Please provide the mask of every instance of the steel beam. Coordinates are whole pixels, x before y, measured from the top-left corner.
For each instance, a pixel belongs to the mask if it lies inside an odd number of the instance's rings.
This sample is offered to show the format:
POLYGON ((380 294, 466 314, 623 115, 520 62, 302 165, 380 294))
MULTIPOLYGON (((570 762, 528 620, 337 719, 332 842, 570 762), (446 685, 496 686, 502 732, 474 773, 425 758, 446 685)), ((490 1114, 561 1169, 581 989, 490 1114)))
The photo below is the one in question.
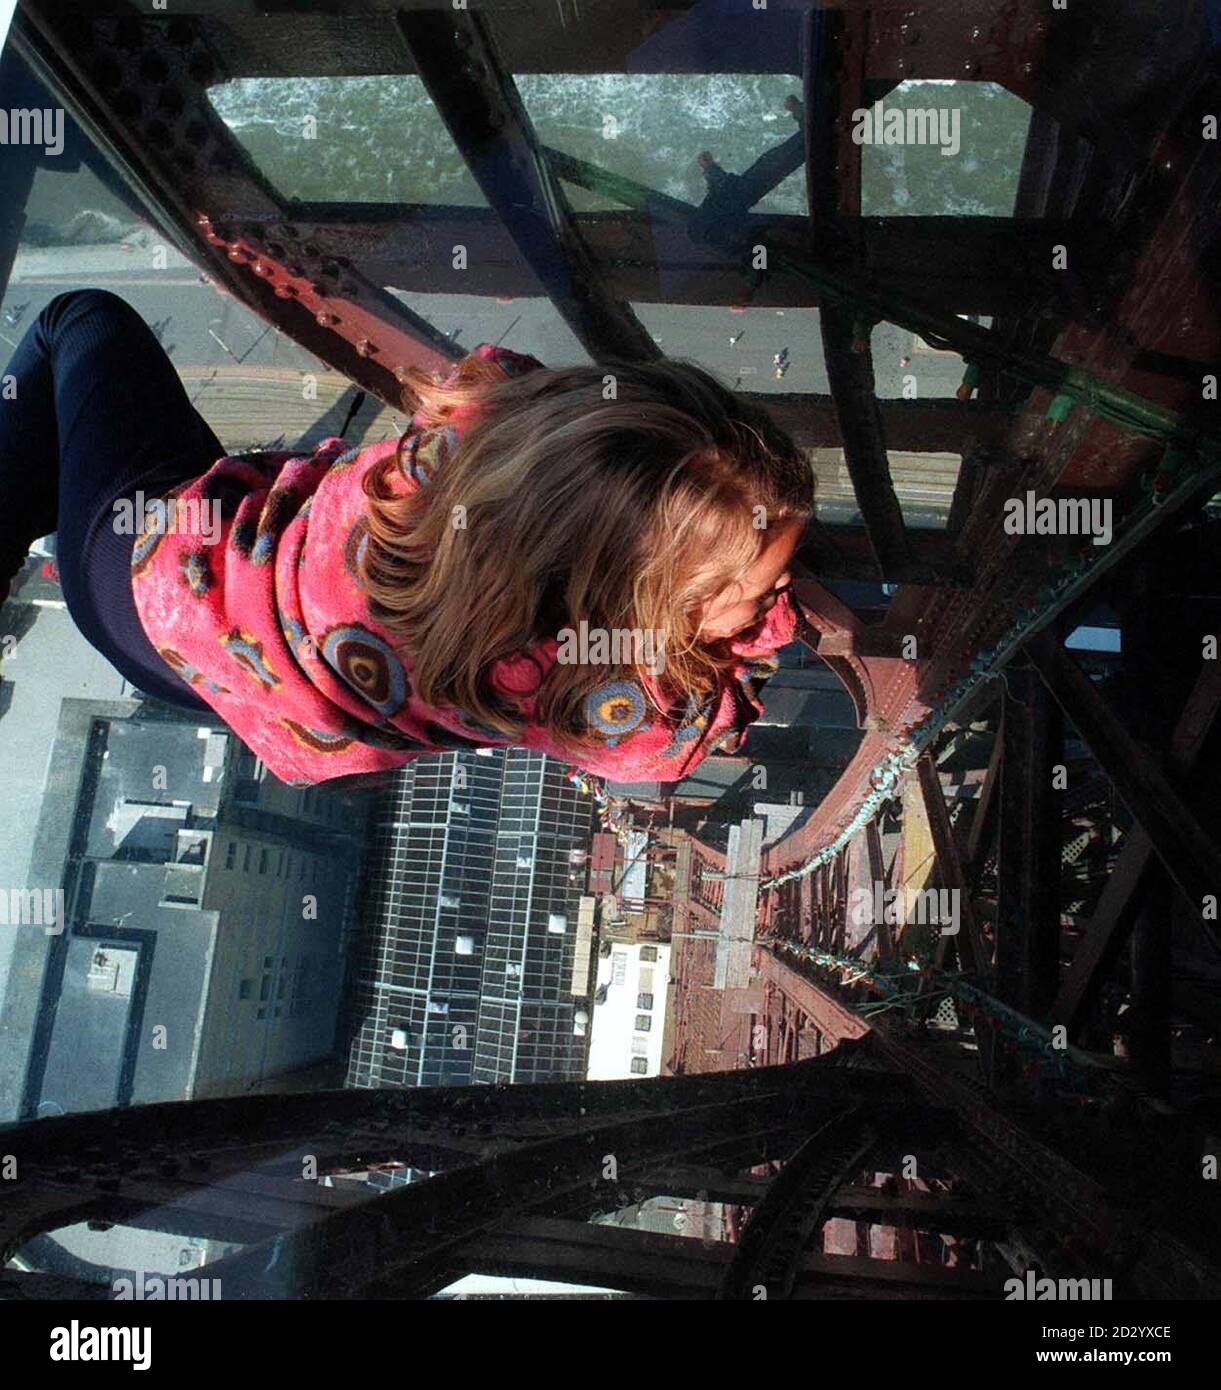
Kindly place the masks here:
MULTIPOLYGON (((870 879, 870 886, 880 884, 884 890, 890 887, 889 878, 885 869, 880 830, 876 818, 868 823, 864 832, 870 879)), ((894 959, 895 945, 891 925, 886 921, 884 912, 881 919, 876 925, 877 935, 877 957, 880 964, 887 965, 894 959)))
MULTIPOLYGON (((555 1278, 596 1287, 611 1287, 651 1298, 692 1300, 712 1298, 735 1249, 732 1245, 611 1225, 591 1225, 548 1219, 534 1219, 497 1228, 463 1249, 464 1266, 481 1273, 514 1277, 555 1278)), ((967 1269, 904 1265, 897 1262, 806 1252, 797 1258, 792 1295, 796 1299, 844 1298, 997 1298, 1001 1291, 995 1278, 967 1269)), ((396 1296, 398 1291, 391 1285, 387 1296, 396 1296)))
POLYGON ((1014 1214, 1001 1204, 953 1193, 908 1191, 889 1192, 878 1187, 850 1186, 838 1189, 831 1201, 828 1215, 880 1226, 909 1228, 969 1238, 996 1239, 1004 1235, 1014 1224, 1014 1214))
MULTIPOLYGON (((1075 950, 1051 1012, 1052 1020, 1067 1025, 1072 1037, 1078 1032, 1085 1010, 1122 949, 1144 893, 1148 872, 1155 850, 1148 835, 1138 823, 1128 831, 1084 935, 1075 950)), ((1170 745, 1170 763, 1178 777, 1190 776, 1221 701, 1221 662, 1205 662, 1174 730, 1170 745)))
POLYGON ((1053 765, 1058 761, 1061 735, 1054 706, 1031 671, 1015 669, 1007 674, 1003 717, 996 945, 996 988, 1000 998, 1035 1018, 1044 1017, 1055 996, 1059 975, 1059 941, 1060 807, 1052 785, 1053 765))
MULTIPOLYGON (((859 160, 849 161, 846 171, 837 158, 843 113, 863 104, 864 42, 859 23, 813 9, 806 15, 803 33, 803 90, 806 186, 810 242, 822 245, 830 236, 840 241, 860 230, 856 222, 842 223, 843 214, 859 212, 859 160)), ((850 311, 841 305, 823 300, 819 318, 828 382, 840 421, 845 461, 879 571, 911 577, 913 559, 890 473, 868 342, 857 343, 858 328, 850 311)))
MULTIPOLYGON (((614 1186, 642 1177, 649 1171, 732 1146, 740 1148, 752 1134, 761 1136, 755 1161, 769 1156, 766 1133, 801 1123, 820 1109, 815 1097, 823 1075, 835 1071, 845 1078, 851 1070, 822 1059, 752 1075, 802 1077, 805 1084, 759 1090, 752 1096, 686 1109, 648 1110, 631 1118, 587 1124, 572 1132, 499 1151, 486 1162, 451 1171, 384 1195, 375 1202, 331 1214, 280 1239, 275 1261, 267 1241, 218 1263, 213 1272, 241 1297, 284 1297, 304 1289, 319 1297, 365 1297, 385 1285, 424 1296, 438 1288, 438 1279, 453 1265, 461 1246, 508 1218, 564 1212, 579 1203, 614 1205, 607 1176, 608 1157, 615 1160, 614 1186)), ((886 1107, 874 1101, 870 1112, 877 1115, 886 1107)), ((895 1077, 884 1083, 895 1096, 895 1077)), ((822 1115, 833 1114, 833 1106, 822 1106, 822 1115)), ((869 1073, 853 1071, 853 1082, 869 1073)))
POLYGON ((644 362, 660 358, 662 352, 628 306, 609 294, 599 265, 582 240, 561 185, 540 148, 524 106, 497 53, 487 22, 478 14, 464 9, 441 12, 398 12, 396 22, 420 76, 470 170, 518 248, 562 316, 597 361, 608 357, 644 362))
POLYGON ((214 282, 333 368, 394 408, 401 406, 401 373, 408 366, 441 370, 460 354, 443 336, 350 262, 324 257, 284 215, 284 205, 243 152, 206 98, 206 84, 216 77, 215 62, 193 26, 182 42, 170 41, 166 25, 138 19, 125 4, 122 9, 130 37, 120 41, 117 30, 89 27, 88 44, 67 41, 60 25, 73 22, 50 6, 32 5, 19 10, 10 33, 11 44, 115 170, 165 240, 208 270, 214 282), (145 70, 161 72, 175 100, 165 113, 136 98, 145 70), (236 203, 245 219, 245 235, 226 225, 221 213, 236 203), (272 223, 283 223, 284 240, 265 234, 272 223))
POLYGON ((902 512, 891 478, 881 418, 877 406, 871 354, 868 347, 854 347, 855 329, 850 312, 828 305, 823 308, 820 319, 828 379, 839 416, 845 462, 879 573, 915 579, 916 565, 907 537, 902 512))
MULTIPOLYGON (((534 296, 543 290, 537 276, 492 209, 442 204, 365 204, 356 210, 306 202, 293 211, 301 235, 362 268, 372 279, 405 292, 534 296), (467 269, 455 268, 450 249, 457 243, 469 248, 467 269)), ((819 307, 823 298, 799 273, 778 269, 757 286, 738 257, 692 237, 688 220, 697 209, 642 185, 634 185, 632 202, 622 210, 573 213, 578 233, 604 270, 607 287, 617 298, 631 302, 710 305, 749 302, 752 307, 819 307)), ((937 285, 939 304, 956 313, 994 314, 1030 310, 1033 247, 1065 238, 1067 226, 1024 219, 931 217, 862 218, 854 225, 862 254, 878 282, 905 296, 929 291, 930 257, 947 267, 937 285)), ((804 220, 789 215, 752 213, 744 221, 750 237, 800 245, 804 241, 804 220)), ((541 147, 556 176, 613 196, 618 176, 591 165, 587 178, 569 178, 577 162, 565 152, 541 147)), ((213 216, 239 229, 266 220, 243 217, 240 199, 232 198, 214 209, 213 216)))
MULTIPOLYGON (((968 873, 973 873, 978 870, 994 821, 994 814, 998 802, 997 791, 1000 781, 1004 745, 1001 724, 998 719, 988 764, 967 836, 963 857, 968 873)), ((1003 711, 1000 717, 1003 721, 1003 711)))
POLYGON ((953 1167, 978 1190, 1010 1205, 1019 1215, 1012 1236, 1023 1241, 1048 1273, 1072 1276, 1117 1272, 1137 1297, 1210 1298, 1221 1285, 1221 1273, 1212 1259, 1165 1226, 1159 1215, 1158 1183, 1153 1178, 1153 1165, 1164 1157, 1165 1132, 1155 1138, 1147 1132, 1126 1147, 1120 1160, 1112 1165, 1112 1185, 1121 1164, 1131 1178, 1137 1163, 1146 1177, 1142 1184, 1129 1181, 1126 1200, 1113 1201, 1101 1183, 1001 1110, 980 1086, 949 1070, 937 1053, 883 1015, 872 1020, 873 1041, 879 1055, 911 1077, 925 1094, 955 1116, 959 1127, 953 1147, 953 1167), (1074 1231, 1072 1247, 1063 1244, 1062 1232, 1074 1231))
MULTIPOLYGON (((956 943, 965 969, 982 978, 987 971, 988 961, 971 898, 971 890, 964 877, 937 770, 930 754, 926 753, 920 757, 917 767, 918 777, 934 848, 941 886, 958 894, 960 909, 960 933, 956 943)), ((942 934, 939 945, 947 940, 942 934)))
POLYGON ((862 1167, 878 1136, 858 1106, 839 1115, 815 1131, 786 1164, 752 1212, 717 1293, 719 1300, 757 1300, 762 1295, 770 1300, 791 1298, 802 1252, 829 1215, 832 1198, 849 1176, 862 1167))
MULTIPOLYGON (((827 1215, 879 1226, 901 1226, 965 1237, 990 1238, 1002 1236, 1013 1222, 1012 1213, 1001 1205, 950 1192, 892 1191, 881 1187, 847 1184, 837 1189, 830 1200, 827 1215)), ((658 1194, 677 1198, 751 1206, 759 1202, 769 1190, 770 1179, 753 1175, 734 1176, 710 1167, 685 1166, 649 1173, 645 1185, 658 1194)))
POLYGON ((1048 688, 1145 833, 1165 867, 1195 913, 1202 913, 1206 898, 1221 895, 1221 848, 1146 746, 1137 743, 1072 657, 1047 633, 1030 643, 1029 656, 1048 688))
POLYGON ((833 1044, 865 1036, 869 1031, 869 1026, 864 1019, 843 1004, 834 995, 819 987, 799 973, 771 951, 762 951, 758 953, 761 978, 773 985, 802 1010, 824 1036, 833 1044))
POLYGON ((1169 1095, 1172 1073, 1172 1052, 1171 1039, 1173 914, 1185 905, 1173 889, 1162 864, 1152 864, 1149 869, 1142 905, 1134 923, 1131 946, 1131 1007, 1127 1015, 1129 1054, 1134 1070, 1147 1094, 1163 1098, 1169 1095))

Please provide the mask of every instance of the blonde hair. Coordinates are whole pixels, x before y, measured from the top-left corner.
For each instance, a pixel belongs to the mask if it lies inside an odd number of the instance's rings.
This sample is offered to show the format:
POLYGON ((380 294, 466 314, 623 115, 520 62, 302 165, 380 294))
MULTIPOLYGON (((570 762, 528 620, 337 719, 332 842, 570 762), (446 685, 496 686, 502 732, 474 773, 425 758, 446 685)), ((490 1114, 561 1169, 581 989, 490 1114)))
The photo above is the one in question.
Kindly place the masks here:
POLYGON ((698 640, 701 606, 750 569, 777 524, 808 521, 813 509, 813 472, 795 445, 767 416, 694 365, 675 361, 533 370, 509 379, 495 363, 468 355, 445 381, 415 377, 416 416, 394 454, 366 474, 368 541, 361 566, 372 615, 409 653, 416 693, 430 705, 453 708, 512 739, 525 722, 518 704, 492 687, 488 676, 498 660, 528 655, 534 644, 585 621, 593 629, 664 633, 665 668, 652 687, 643 667, 553 663, 535 693, 534 719, 544 724, 561 747, 589 746, 587 701, 608 680, 636 678, 653 699, 702 703, 717 692, 734 660, 725 644, 698 640), (394 481, 416 429, 437 429, 459 422, 464 427, 427 486, 406 494, 394 481))

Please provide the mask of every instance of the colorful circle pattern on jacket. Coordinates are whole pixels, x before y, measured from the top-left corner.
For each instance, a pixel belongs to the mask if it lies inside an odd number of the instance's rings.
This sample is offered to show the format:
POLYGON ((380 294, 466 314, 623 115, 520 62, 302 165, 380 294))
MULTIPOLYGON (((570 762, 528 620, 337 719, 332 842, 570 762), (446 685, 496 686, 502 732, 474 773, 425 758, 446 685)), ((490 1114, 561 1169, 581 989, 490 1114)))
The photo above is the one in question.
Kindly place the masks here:
POLYGON ((680 722, 663 754, 667 758, 677 756, 683 749, 684 745, 695 741, 708 726, 710 716, 715 704, 715 699, 706 702, 701 706, 696 695, 690 694, 680 722))
POLYGON ((212 694, 229 694, 228 688, 215 681, 186 660, 177 650, 167 647, 157 648, 158 653, 182 680, 189 685, 201 685, 212 694))
POLYGON ((353 740, 343 734, 307 727, 287 717, 282 717, 279 722, 287 729, 298 743, 312 751, 329 754, 341 752, 351 747, 353 740))
POLYGON ((369 534, 367 522, 363 516, 358 518, 349 530, 343 546, 343 561, 346 570, 356 587, 362 590, 365 588, 361 573, 361 565, 368 546, 369 534))
POLYGON ((258 521, 255 538, 250 550, 250 561, 255 564, 267 564, 274 558, 279 537, 296 515, 300 499, 292 487, 276 487, 268 494, 258 521))
POLYGON ((212 575, 210 570, 208 553, 203 550, 183 551, 179 562, 181 575, 185 584, 196 597, 203 597, 212 586, 212 575))
POLYGON ((348 624, 329 629, 322 637, 320 649, 323 660, 358 694, 384 717, 393 717, 404 705, 410 692, 406 672, 394 651, 380 638, 360 624, 348 624))
POLYGON ((591 732, 600 738, 608 747, 614 747, 625 736, 652 727, 644 723, 648 707, 644 692, 637 682, 626 680, 613 680, 599 687, 588 696, 586 703, 586 722, 591 732))
POLYGON ((265 690, 270 691, 281 684, 281 680, 265 657, 262 643, 255 639, 251 633, 239 628, 234 628, 221 637, 221 643, 241 668, 265 690))
POLYGON ((131 565, 133 579, 146 572, 155 553, 165 537, 165 530, 155 527, 138 535, 133 547, 131 565))

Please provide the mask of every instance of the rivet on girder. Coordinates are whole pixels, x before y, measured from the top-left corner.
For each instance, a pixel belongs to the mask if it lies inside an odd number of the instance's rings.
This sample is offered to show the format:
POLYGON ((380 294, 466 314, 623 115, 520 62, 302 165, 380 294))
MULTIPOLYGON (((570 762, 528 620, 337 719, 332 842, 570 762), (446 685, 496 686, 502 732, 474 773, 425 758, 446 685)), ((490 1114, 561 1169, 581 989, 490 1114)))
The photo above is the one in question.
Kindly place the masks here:
POLYGON ((368 357, 374 354, 377 350, 376 346, 367 338, 363 338, 356 344, 356 350, 359 355, 363 357, 368 357))
POLYGON ((298 291, 294 285, 282 283, 278 283, 275 287, 275 292, 278 297, 283 298, 292 298, 298 296, 298 291))
POLYGON ((333 327, 338 324, 339 320, 338 315, 327 311, 320 311, 316 316, 316 322, 323 327, 333 327))
POLYGON ((265 262, 261 260, 256 260, 251 267, 255 274, 262 277, 270 277, 274 274, 272 268, 265 262))
POLYGON ((229 259, 239 262, 245 262, 248 258, 248 254, 240 247, 234 246, 227 252, 229 259))

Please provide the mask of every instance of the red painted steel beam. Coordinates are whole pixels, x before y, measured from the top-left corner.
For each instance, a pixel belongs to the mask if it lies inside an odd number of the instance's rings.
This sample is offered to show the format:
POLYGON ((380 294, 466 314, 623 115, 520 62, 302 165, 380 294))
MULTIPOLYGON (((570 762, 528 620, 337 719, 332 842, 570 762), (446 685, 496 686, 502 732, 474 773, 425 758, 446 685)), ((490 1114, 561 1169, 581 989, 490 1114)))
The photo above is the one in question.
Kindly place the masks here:
POLYGON ((863 1019, 805 977, 769 950, 762 949, 755 952, 761 976, 807 1016, 822 1035, 833 1044, 849 1039, 858 1039, 870 1032, 869 1026, 863 1019))
POLYGON ((459 354, 443 337, 353 265, 328 258, 306 238, 294 238, 291 217, 207 101, 206 88, 218 76, 214 58, 195 25, 183 20, 178 28, 150 19, 141 21, 125 6, 123 22, 110 28, 35 4, 21 11, 10 36, 15 48, 110 161, 166 238, 208 271, 214 281, 329 365, 388 404, 401 404, 400 372, 409 365, 439 370, 459 354), (222 213, 237 203, 247 221, 242 232, 228 226, 222 213), (284 231, 282 240, 265 232, 274 223, 284 231), (154 90, 172 96, 172 102, 153 101, 154 90), (60 27, 72 25, 71 42, 60 27))

